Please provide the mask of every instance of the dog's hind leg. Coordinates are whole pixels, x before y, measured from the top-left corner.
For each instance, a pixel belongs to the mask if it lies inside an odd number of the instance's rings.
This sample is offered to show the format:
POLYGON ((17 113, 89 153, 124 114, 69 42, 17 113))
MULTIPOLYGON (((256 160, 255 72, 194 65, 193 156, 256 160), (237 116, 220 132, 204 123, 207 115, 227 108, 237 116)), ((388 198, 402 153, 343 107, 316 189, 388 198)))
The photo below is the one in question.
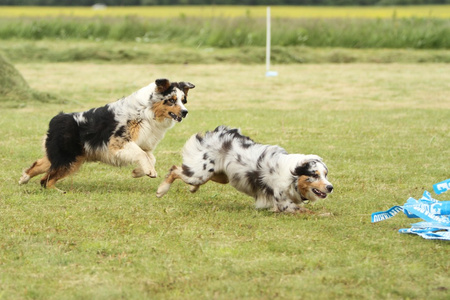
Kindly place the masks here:
POLYGON ((29 168, 24 171, 19 181, 19 184, 26 184, 33 177, 40 174, 47 172, 50 168, 51 164, 47 157, 46 156, 40 159, 39 159, 32 164, 29 168))
POLYGON ((66 192, 55 187, 55 184, 58 180, 63 178, 67 176, 69 172, 68 171, 67 169, 65 170, 61 168, 61 169, 49 171, 47 174, 42 177, 40 183, 43 188, 54 189, 60 192, 65 194, 66 192))
POLYGON ((169 190, 171 185, 176 179, 180 179, 186 183, 186 184, 191 185, 190 192, 196 192, 200 185, 204 184, 212 178, 213 174, 212 172, 194 172, 193 169, 183 164, 182 167, 172 166, 164 181, 159 185, 157 192, 157 197, 161 197, 165 195, 169 190))
POLYGON ((176 179, 180 179, 181 172, 179 171, 179 167, 173 165, 166 176, 165 180, 160 184, 157 190, 156 196, 159 198, 165 195, 169 190, 171 185, 176 179))
POLYGON ((51 189, 55 189, 63 193, 65 193, 65 191, 63 191, 55 187, 56 182, 74 173, 79 170, 81 166, 84 162, 86 158, 81 156, 76 158, 76 160, 67 167, 65 166, 61 166, 55 169, 50 169, 47 173, 47 174, 43 176, 40 182, 42 187, 51 189))
MULTIPOLYGON (((225 173, 215 173, 208 179, 215 182, 217 183, 224 184, 225 184, 229 183, 229 179, 225 173)), ((200 185, 191 185, 190 189, 189 189, 191 193, 193 193, 197 192, 200 187, 200 185)))
POLYGON ((211 180, 218 183, 225 184, 229 183, 229 179, 227 175, 224 173, 214 173, 212 177, 209 179, 211 180))

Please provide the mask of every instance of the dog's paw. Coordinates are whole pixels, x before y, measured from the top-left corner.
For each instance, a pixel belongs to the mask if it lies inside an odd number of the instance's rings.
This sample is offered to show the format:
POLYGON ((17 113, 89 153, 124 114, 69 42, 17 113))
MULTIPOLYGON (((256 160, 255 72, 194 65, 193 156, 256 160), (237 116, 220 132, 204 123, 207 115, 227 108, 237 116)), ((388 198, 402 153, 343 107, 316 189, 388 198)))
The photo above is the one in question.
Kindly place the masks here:
POLYGON ((24 173, 21 177, 19 181, 19 183, 20 185, 25 184, 27 184, 31 178, 28 174, 24 173))
POLYGON ((314 212, 308 209, 303 207, 299 207, 299 209, 295 211, 297 212, 295 213, 306 214, 314 214, 314 212))
POLYGON ((313 212, 308 209, 293 202, 289 201, 283 201, 274 203, 274 205, 272 211, 283 213, 305 214, 312 214, 313 212))
POLYGON ((133 178, 137 178, 142 177, 146 175, 144 171, 141 168, 137 168, 132 171, 132 176, 133 178))
POLYGON ((290 207, 283 209, 279 209, 278 207, 277 212, 292 214, 314 214, 312 211, 306 208, 297 206, 290 206, 290 207))
POLYGON ((157 176, 157 172, 155 171, 153 171, 147 174, 146 175, 151 178, 156 178, 157 176))
POLYGON ((168 183, 164 181, 164 182, 161 183, 157 190, 156 195, 159 198, 163 197, 169 190, 171 185, 171 184, 168 183))
POLYGON ((200 186, 198 185, 191 185, 189 189, 191 193, 193 193, 197 192, 200 186))
POLYGON ((328 213, 322 213, 316 215, 319 217, 333 217, 334 215, 333 213, 327 212, 328 213))

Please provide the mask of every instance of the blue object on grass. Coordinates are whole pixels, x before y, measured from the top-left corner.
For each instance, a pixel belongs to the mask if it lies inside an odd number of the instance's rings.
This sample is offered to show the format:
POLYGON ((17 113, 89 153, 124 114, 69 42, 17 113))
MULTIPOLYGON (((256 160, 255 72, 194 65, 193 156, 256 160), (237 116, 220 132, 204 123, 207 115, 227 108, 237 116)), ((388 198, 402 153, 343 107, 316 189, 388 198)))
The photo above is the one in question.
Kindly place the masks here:
POLYGON ((278 72, 274 71, 267 71, 266 73, 266 77, 274 77, 278 76, 278 72))
POLYGON ((447 180, 437 183, 433 185, 433 188, 436 194, 438 194, 438 195, 449 190, 450 190, 450 179, 447 179, 447 180))
POLYGON ((406 233, 415 234, 420 236, 426 239, 431 239, 450 240, 450 231, 448 226, 441 226, 437 224, 433 223, 423 222, 412 224, 411 228, 400 229, 399 232, 402 233, 406 233))
POLYGON ((440 201, 433 199, 428 191, 425 191, 421 199, 417 200, 413 198, 409 198, 407 202, 403 207, 406 215, 411 218, 418 217, 428 222, 433 223, 437 223, 446 226, 450 226, 450 201, 440 201))
POLYGON ((372 213, 371 218, 372 223, 373 223, 385 220, 391 218, 401 211, 403 211, 403 207, 401 206, 395 206, 386 211, 372 213))
POLYGON ((386 211, 372 213, 371 218, 372 223, 382 221, 391 218, 401 211, 403 211, 408 218, 420 218, 426 221, 413 224, 411 228, 400 229, 399 232, 404 233, 416 234, 426 239, 431 239, 450 240, 450 201, 440 201, 432 198, 429 192, 425 191, 420 199, 409 198, 403 206, 395 206, 386 211))

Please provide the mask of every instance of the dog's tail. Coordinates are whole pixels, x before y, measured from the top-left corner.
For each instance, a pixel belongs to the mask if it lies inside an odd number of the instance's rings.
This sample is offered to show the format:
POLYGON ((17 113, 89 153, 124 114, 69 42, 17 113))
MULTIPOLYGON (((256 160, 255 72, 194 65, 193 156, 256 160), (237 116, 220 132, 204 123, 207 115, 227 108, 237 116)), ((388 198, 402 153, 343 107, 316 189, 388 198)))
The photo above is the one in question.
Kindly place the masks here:
POLYGON ((45 142, 45 147, 47 156, 51 164, 50 168, 46 176, 41 179, 41 185, 45 187, 52 187, 57 181, 78 170, 84 160, 84 149, 82 144, 79 125, 71 114, 60 113, 50 121, 49 128, 45 142))
POLYGON ((60 113, 50 121, 49 128, 45 142, 45 147, 47 156, 51 163, 50 170, 55 170, 63 168, 67 169, 76 161, 78 157, 83 155, 83 150, 78 123, 74 119, 73 115, 69 114, 60 113))
POLYGON ((68 114, 60 113, 51 120, 45 141, 45 145, 46 156, 36 161, 27 169, 23 173, 18 184, 25 184, 33 177, 43 173, 47 173, 41 180, 41 185, 45 187, 53 185, 58 180, 66 176, 79 168, 83 160, 83 149, 78 125, 72 115, 68 114))

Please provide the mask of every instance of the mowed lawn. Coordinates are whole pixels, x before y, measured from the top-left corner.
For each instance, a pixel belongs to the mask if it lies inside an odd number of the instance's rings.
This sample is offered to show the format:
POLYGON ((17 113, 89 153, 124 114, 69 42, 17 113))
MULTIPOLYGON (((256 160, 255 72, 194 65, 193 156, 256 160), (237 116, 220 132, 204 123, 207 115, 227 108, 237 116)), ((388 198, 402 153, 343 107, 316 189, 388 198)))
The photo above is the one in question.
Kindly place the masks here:
MULTIPOLYGON (((1 110, 0 131, 0 299, 391 299, 448 299, 450 295, 450 243, 443 241, 428 241, 416 236, 399 234, 398 230, 418 221, 406 218, 403 214, 377 224, 370 224, 370 213, 404 204, 409 197, 418 198, 435 183, 449 178, 450 64, 337 64, 272 66, 280 75, 266 79, 264 66, 222 65, 149 65, 78 63, 22 63, 15 66, 35 90, 53 93, 67 100, 64 104, 27 103, 23 108, 1 110), (61 111, 78 111, 101 105, 127 95, 161 76, 176 81, 190 81, 196 85, 188 100, 189 117, 168 132, 156 151, 158 178, 131 179, 131 167, 116 168, 96 163, 87 164, 75 175, 57 184, 66 194, 40 188, 37 178, 24 187, 17 184, 21 171, 42 155, 42 140, 51 117, 61 111), (192 195, 182 183, 176 183, 165 198, 157 199, 154 192, 171 165, 181 163, 180 150, 189 136, 199 131, 211 130, 221 124, 238 127, 255 141, 279 145, 292 153, 319 154, 329 166, 329 178, 336 190, 324 201, 308 206, 316 215, 289 215, 254 210, 253 200, 228 186, 209 183, 192 195), (331 217, 319 217, 324 213, 331 213, 331 217)), ((436 199, 450 200, 450 195, 443 194, 436 199)))

